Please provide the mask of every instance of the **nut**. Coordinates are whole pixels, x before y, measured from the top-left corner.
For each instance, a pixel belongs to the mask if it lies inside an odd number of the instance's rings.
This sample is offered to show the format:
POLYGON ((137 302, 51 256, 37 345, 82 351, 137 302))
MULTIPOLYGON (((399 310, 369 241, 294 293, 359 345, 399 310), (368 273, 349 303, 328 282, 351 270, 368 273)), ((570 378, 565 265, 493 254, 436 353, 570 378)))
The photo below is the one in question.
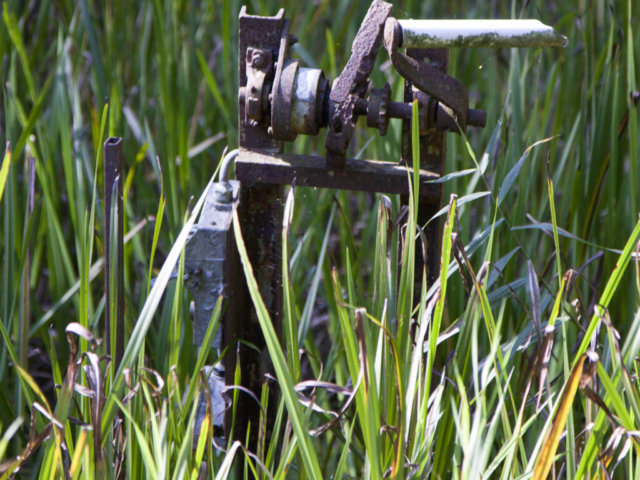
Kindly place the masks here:
POLYGON ((257 68, 263 68, 265 65, 265 57, 263 52, 258 50, 255 50, 252 55, 252 67, 257 68))
POLYGON ((222 203, 231 203, 232 199, 233 190, 231 184, 226 181, 224 182, 220 182, 215 184, 214 189, 215 198, 217 202, 222 203))

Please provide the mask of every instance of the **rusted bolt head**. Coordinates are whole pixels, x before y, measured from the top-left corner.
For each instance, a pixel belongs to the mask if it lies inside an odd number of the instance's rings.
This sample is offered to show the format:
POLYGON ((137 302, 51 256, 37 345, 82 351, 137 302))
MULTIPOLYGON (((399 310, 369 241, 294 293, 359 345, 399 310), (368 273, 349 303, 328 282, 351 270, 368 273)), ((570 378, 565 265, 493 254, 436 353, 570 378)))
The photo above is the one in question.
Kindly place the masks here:
POLYGON ((257 50, 253 52, 252 57, 252 67, 257 68, 261 68, 265 66, 265 57, 263 52, 257 50))
POLYGON ((220 182, 215 184, 214 189, 215 200, 219 203, 230 203, 232 199, 232 195, 233 191, 230 183, 225 181, 226 182, 220 182))

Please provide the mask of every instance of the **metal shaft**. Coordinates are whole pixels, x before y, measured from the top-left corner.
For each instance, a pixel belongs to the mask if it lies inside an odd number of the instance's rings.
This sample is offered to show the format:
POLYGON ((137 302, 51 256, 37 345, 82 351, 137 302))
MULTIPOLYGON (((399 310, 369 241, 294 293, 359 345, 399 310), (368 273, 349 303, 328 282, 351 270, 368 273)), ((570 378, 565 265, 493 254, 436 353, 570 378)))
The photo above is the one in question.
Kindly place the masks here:
POLYGON ((401 47, 406 48, 500 48, 523 47, 565 47, 568 39, 551 28, 537 20, 398 20, 402 33, 402 40, 401 47))
POLYGON ((113 351, 113 359, 116 371, 119 367, 124 351, 124 273, 123 250, 123 201, 124 167, 123 144, 122 138, 110 137, 104 144, 104 198, 105 234, 105 273, 106 295, 105 312, 106 342, 107 354, 111 356, 113 351), (115 201, 116 208, 116 225, 111 225, 111 216, 112 206, 115 201), (116 270, 115 284, 111 283, 110 274, 114 267, 116 270), (117 245, 112 245, 111 228, 116 228, 115 241, 117 245), (115 321, 115 338, 112 337, 112 320, 115 321), (114 298, 115 300, 115 312, 111 311, 114 298), (112 258, 112 253, 116 253, 116 258, 112 258), (114 193, 114 186, 117 181, 117 186, 114 193))
MULTIPOLYGON (((407 102, 397 102, 391 101, 387 106, 387 114, 390 118, 403 119, 401 120, 411 121, 412 115, 412 104, 407 102)), ((484 110, 470 109, 467 112, 467 125, 471 126, 484 128, 486 124, 486 113, 484 110)), ((360 98, 356 100, 354 111, 357 115, 366 116, 369 105, 369 102, 365 99, 360 98)), ((455 133, 458 133, 458 129, 454 127, 450 130, 455 133)), ((435 123, 436 119, 428 119, 434 123, 435 123)))

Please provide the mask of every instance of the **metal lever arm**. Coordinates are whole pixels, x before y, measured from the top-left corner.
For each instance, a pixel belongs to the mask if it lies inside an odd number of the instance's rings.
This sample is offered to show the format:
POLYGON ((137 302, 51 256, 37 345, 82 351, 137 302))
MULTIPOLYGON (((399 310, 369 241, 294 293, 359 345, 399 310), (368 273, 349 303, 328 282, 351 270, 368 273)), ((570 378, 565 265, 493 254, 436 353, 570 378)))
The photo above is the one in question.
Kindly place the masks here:
POLYGON ((384 25, 392 10, 392 5, 381 0, 374 0, 367 13, 353 43, 351 57, 332 89, 330 97, 334 108, 325 144, 327 151, 327 166, 338 171, 343 170, 346 164, 346 152, 355 128, 354 110, 357 99, 363 97, 367 92, 369 81, 369 76, 374 66, 378 51, 382 45, 384 25))
POLYGON ((398 51, 402 40, 400 27, 396 18, 388 18, 385 25, 384 43, 393 65, 399 74, 404 78, 410 81, 420 90, 434 98, 453 110, 457 122, 462 130, 466 129, 468 105, 468 90, 464 84, 451 76, 442 73, 430 66, 407 56, 398 51))

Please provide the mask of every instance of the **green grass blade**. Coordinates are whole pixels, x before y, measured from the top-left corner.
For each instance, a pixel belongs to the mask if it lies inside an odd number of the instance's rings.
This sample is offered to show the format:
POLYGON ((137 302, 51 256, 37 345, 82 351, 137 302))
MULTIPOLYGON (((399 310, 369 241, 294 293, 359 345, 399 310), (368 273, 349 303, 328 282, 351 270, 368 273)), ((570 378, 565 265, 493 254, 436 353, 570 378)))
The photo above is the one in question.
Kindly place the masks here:
POLYGON ((235 236, 250 294, 257 312, 258 317, 276 373, 281 385, 281 391, 285 401, 292 425, 298 441, 302 458, 308 473, 313 480, 321 480, 322 476, 315 449, 311 443, 309 435, 303 420, 293 382, 276 334, 267 310, 261 297, 246 250, 242 237, 237 212, 234 212, 233 220, 235 236))

